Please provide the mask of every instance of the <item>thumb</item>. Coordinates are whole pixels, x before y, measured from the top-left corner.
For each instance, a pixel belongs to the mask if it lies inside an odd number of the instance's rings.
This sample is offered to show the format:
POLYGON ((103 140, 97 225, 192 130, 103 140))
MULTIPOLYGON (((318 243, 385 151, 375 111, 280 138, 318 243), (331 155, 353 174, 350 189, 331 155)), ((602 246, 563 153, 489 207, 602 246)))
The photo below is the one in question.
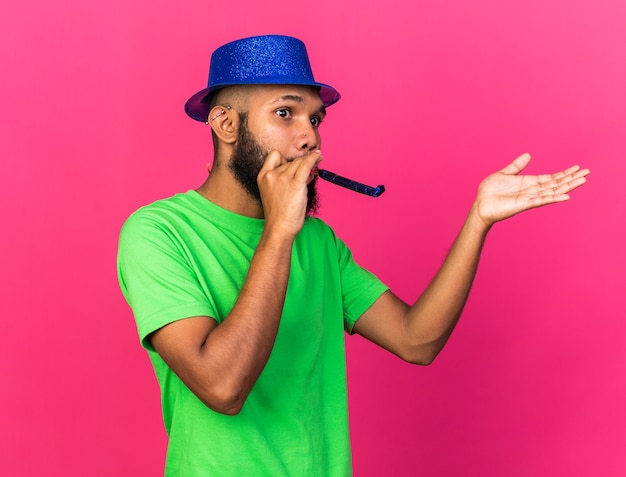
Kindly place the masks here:
POLYGON ((518 157, 508 165, 499 172, 508 175, 516 175, 520 173, 529 163, 531 159, 530 153, 524 153, 518 157))

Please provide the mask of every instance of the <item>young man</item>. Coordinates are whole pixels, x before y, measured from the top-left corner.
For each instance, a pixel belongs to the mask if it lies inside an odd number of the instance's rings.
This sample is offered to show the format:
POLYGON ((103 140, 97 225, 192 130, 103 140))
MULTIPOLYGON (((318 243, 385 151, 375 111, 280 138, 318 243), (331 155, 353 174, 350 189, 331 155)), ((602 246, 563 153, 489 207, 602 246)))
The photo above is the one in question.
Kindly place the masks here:
POLYGON ((169 436, 166 474, 187 476, 351 476, 343 330, 361 335, 407 361, 426 366, 436 357, 452 332, 468 296, 486 234, 494 223, 525 210, 569 199, 567 193, 584 183, 588 171, 574 167, 552 175, 519 176, 530 159, 526 154, 483 181, 462 230, 435 278, 413 306, 406 305, 373 275, 356 264, 342 241, 320 220, 309 216, 316 206, 315 169, 321 160, 319 127, 328 107, 341 98, 334 88, 314 80, 303 42, 283 35, 242 39, 222 46, 212 55, 208 87, 190 98, 185 107, 188 115, 211 126, 215 148, 214 165, 205 183, 196 190, 154 203, 132 214, 124 226, 120 237, 118 271, 121 288, 134 312, 142 344, 147 349, 162 390, 164 420, 169 436))

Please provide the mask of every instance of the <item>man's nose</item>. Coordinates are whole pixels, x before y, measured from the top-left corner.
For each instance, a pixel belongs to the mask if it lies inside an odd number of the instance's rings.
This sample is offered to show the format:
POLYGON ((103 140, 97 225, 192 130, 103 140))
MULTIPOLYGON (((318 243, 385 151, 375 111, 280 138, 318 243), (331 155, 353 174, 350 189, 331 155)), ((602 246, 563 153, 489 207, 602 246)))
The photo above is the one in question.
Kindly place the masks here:
POLYGON ((303 125, 298 135, 297 142, 297 146, 299 150, 307 150, 311 151, 315 150, 319 148, 319 137, 318 133, 316 129, 310 121, 307 121, 305 125, 303 125))

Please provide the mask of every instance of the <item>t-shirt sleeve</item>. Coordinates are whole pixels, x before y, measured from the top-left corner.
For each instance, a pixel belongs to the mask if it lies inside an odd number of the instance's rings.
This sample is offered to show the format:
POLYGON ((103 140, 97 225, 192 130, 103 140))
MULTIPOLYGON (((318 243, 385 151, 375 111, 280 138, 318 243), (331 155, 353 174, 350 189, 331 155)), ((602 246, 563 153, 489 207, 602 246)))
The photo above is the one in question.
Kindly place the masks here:
POLYGON ((335 237, 336 244, 339 260, 339 264, 341 276, 344 312, 344 326, 347 332, 352 334, 354 325, 361 316, 389 287, 382 282, 373 274, 358 264, 354 259, 350 250, 341 239, 335 237))
POLYGON ((146 338, 153 332, 169 323, 185 318, 196 316, 216 316, 215 306, 199 285, 193 266, 187 258, 183 245, 176 239, 176 235, 167 225, 158 219, 139 211, 130 217, 123 226, 120 234, 117 263, 118 278, 121 289, 134 314, 141 343, 146 349, 153 350, 150 341, 146 338))

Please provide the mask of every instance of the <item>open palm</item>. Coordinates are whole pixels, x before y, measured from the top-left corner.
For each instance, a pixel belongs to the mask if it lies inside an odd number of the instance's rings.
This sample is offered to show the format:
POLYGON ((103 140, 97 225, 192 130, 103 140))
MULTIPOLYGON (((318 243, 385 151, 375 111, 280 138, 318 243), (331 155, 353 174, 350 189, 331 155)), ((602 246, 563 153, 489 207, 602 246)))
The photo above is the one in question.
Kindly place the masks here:
POLYGON ((480 218, 488 225, 507 218, 526 210, 558 202, 569 200, 568 193, 585 183, 589 170, 574 166, 562 171, 553 174, 531 175, 519 175, 530 161, 530 154, 524 153, 503 169, 485 178, 480 184, 475 204, 480 218))

